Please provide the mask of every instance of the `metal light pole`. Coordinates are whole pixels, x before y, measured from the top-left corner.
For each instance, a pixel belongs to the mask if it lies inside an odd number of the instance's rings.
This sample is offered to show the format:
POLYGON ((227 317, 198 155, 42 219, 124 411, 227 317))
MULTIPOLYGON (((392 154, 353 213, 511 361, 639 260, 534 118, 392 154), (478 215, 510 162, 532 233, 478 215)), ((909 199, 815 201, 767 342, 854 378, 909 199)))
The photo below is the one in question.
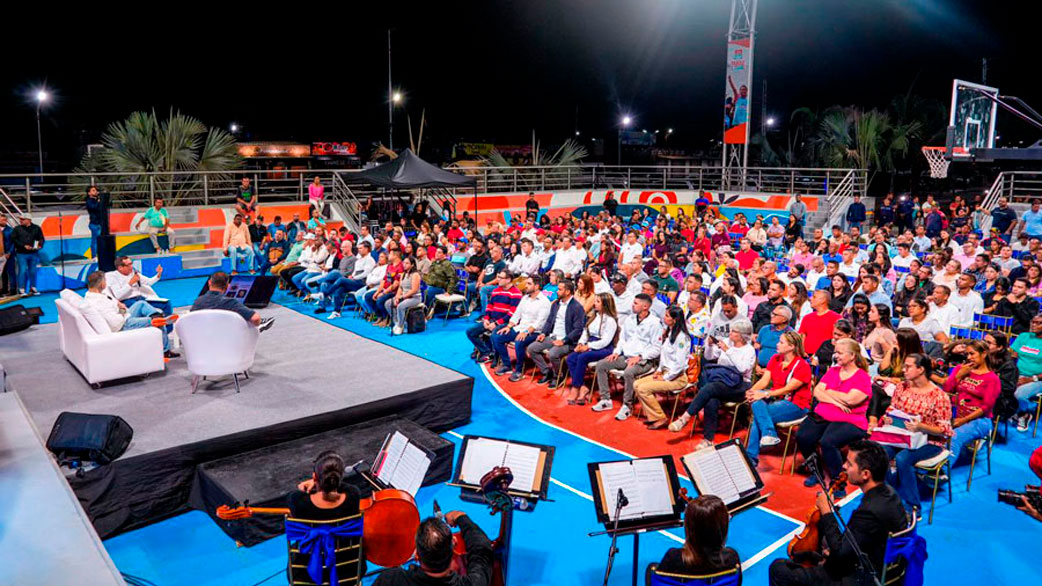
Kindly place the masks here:
POLYGON ((621 155, 622 133, 624 128, 628 128, 633 121, 630 115, 626 115, 621 118, 619 129, 618 127, 617 154, 617 164, 621 167, 621 155))
POLYGON ((36 92, 35 96, 37 104, 36 109, 37 134, 38 142, 38 153, 39 173, 43 174, 42 134, 41 127, 41 107, 49 98, 49 93, 45 90, 41 89, 36 92))
POLYGON ((388 53, 388 85, 387 89, 388 109, 388 115, 389 135, 388 148, 393 151, 393 110, 394 104, 392 88, 392 56, 391 33, 391 28, 387 30, 388 53))

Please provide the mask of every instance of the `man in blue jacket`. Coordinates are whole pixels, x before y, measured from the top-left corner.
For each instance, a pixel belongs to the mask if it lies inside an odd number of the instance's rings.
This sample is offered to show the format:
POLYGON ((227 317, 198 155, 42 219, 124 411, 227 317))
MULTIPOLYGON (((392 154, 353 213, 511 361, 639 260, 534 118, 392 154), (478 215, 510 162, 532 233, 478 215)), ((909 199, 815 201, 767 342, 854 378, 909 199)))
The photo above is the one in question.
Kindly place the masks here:
POLYGON ((558 381, 556 375, 560 370, 561 362, 573 349, 581 336, 585 323, 585 312, 582 304, 574 298, 575 285, 573 281, 565 279, 558 284, 558 298, 552 304, 548 318, 538 338, 526 348, 526 353, 540 371, 542 375, 537 384, 549 384, 550 389, 556 388, 558 381), (547 356, 542 353, 546 350, 547 356))
POLYGON ((865 205, 862 203, 860 195, 855 195, 853 201, 848 207, 846 213, 846 221, 848 225, 848 229, 852 229, 856 227, 860 230, 867 217, 867 213, 865 205))

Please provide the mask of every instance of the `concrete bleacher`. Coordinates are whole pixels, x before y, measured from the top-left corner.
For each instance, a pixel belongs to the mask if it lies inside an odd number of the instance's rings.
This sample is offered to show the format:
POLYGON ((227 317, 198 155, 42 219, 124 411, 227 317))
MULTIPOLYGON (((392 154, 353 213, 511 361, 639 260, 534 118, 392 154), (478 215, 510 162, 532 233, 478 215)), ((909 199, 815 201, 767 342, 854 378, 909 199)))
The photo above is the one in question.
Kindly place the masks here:
MULTIPOLYGON (((173 254, 163 255, 157 254, 146 234, 135 228, 146 209, 113 209, 110 214, 110 231, 116 238, 116 254, 130 256, 138 263, 138 269, 152 275, 156 266, 162 265, 166 279, 207 275, 217 270, 228 269, 230 264, 222 249, 224 229, 234 215, 234 208, 227 206, 178 206, 168 208, 171 226, 176 231, 176 247, 173 254)), ((42 253, 43 261, 38 272, 38 289, 43 292, 84 286, 88 274, 97 268, 96 262, 91 259, 89 226, 85 211, 77 210, 58 213, 35 213, 35 221, 43 229, 46 240, 42 253)), ((268 224, 277 215, 282 216, 284 223, 288 223, 296 212, 305 222, 311 212, 307 203, 296 201, 273 201, 261 204, 259 212, 268 224)), ((342 219, 335 215, 326 223, 331 229, 342 225, 342 219)), ((164 246, 166 237, 161 235, 158 240, 164 246)))
POLYGON ((49 453, 18 396, 12 392, 0 392, 0 520, 0 551, 4 552, 4 562, 0 564, 0 584, 26 584, 114 586, 125 584, 77 499, 49 453))

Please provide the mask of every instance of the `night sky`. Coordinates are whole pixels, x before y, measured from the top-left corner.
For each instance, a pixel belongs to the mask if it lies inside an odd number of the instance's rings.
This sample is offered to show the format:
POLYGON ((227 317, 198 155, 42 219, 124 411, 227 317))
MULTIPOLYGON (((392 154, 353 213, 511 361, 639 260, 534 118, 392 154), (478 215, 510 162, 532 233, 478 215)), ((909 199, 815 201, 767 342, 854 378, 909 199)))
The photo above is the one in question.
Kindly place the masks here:
MULTIPOLYGON (((263 11, 260 4, 227 16, 179 5, 165 16, 139 8, 129 12, 60 12, 29 26, 5 27, 5 64, 0 70, 0 153, 36 152, 32 89, 44 81, 58 99, 44 110, 44 143, 55 168, 71 167, 78 145, 96 141, 107 124, 136 110, 177 108, 212 125, 241 124, 252 140, 344 140, 363 144, 386 139, 387 27, 393 26, 394 83, 407 97, 396 118, 396 146, 406 145, 405 112, 418 124, 421 109, 426 108, 429 140, 446 146, 457 140, 527 143, 533 129, 544 143, 555 143, 580 131, 583 137, 612 137, 621 112, 633 114, 637 128, 676 130, 670 146, 700 148, 720 134, 729 0, 538 1, 429 3, 374 12, 353 1, 331 11, 318 4, 282 4, 279 13, 263 11)), ((980 82, 982 57, 989 57, 987 82, 1042 109, 1033 20, 1013 3, 928 0, 761 0, 757 24, 753 121, 758 128, 762 81, 768 80, 767 111, 784 122, 795 107, 842 105, 885 106, 893 96, 909 91, 948 102, 953 77, 980 82)), ((1037 138, 1038 132, 1000 112, 998 133, 1008 140, 1037 138)))

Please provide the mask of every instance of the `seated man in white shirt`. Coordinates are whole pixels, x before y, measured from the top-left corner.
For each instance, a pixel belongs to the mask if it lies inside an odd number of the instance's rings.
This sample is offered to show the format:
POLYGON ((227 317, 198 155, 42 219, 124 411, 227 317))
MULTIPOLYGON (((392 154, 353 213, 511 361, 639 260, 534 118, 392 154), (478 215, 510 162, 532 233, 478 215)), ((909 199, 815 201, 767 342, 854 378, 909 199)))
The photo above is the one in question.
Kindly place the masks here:
POLYGON ((638 241, 638 234, 634 230, 626 234, 626 240, 621 246, 619 254, 619 264, 627 264, 635 258, 642 256, 643 252, 643 247, 638 241))
POLYGON ((652 299, 651 312, 661 320, 664 316, 668 305, 658 298, 658 284, 656 281, 649 279, 642 284, 642 293, 646 295, 652 299))
POLYGON ((949 301, 951 294, 951 289, 945 285, 936 285, 932 294, 932 300, 929 305, 929 317, 935 320, 943 333, 949 334, 951 326, 963 323, 960 309, 949 301))
POLYGON ((87 283, 88 289, 84 296, 85 301, 93 307, 102 315, 112 332, 149 327, 158 327, 162 334, 164 354, 165 358, 175 358, 180 355, 170 350, 168 337, 165 327, 174 323, 178 317, 174 315, 164 318, 162 312, 145 301, 139 301, 128 307, 106 293, 107 284, 104 271, 95 271, 88 276, 87 283))
POLYGON ((561 237, 560 246, 556 253, 555 259, 551 269, 559 269, 569 278, 574 278, 582 272, 584 263, 586 259, 586 253, 585 249, 578 247, 574 247, 570 236, 565 235, 561 237))
POLYGON ((857 277, 860 269, 861 263, 857 262, 855 257, 858 249, 852 246, 845 249, 842 254, 843 261, 839 265, 839 272, 848 277, 857 277))
POLYGON ((644 293, 637 295, 633 303, 633 313, 626 317, 622 322, 618 341, 612 354, 599 361, 595 370, 600 400, 591 408, 598 412, 611 409, 613 405, 610 395, 611 389, 608 378, 608 373, 613 370, 622 370, 625 389, 623 397, 623 404, 615 416, 616 420, 625 420, 631 415, 636 396, 634 386, 635 379, 655 369, 661 349, 662 323, 651 311, 652 299, 644 293))
POLYGON ((958 308, 960 315, 960 319, 951 325, 962 327, 972 327, 974 315, 983 313, 984 304, 981 295, 973 290, 977 282, 975 275, 968 273, 964 273, 957 278, 957 290, 952 293, 948 300, 948 304, 958 308))
POLYGON ((917 258, 911 251, 911 245, 906 242, 900 242, 897 246, 898 254, 891 259, 893 267, 901 267, 906 269, 910 267, 911 262, 917 258))
POLYGON ((520 275, 534 275, 538 274, 542 260, 538 254, 534 251, 534 245, 532 241, 526 238, 522 238, 520 242, 521 253, 513 258, 508 267, 511 272, 520 275))
POLYGON ((147 300, 149 304, 161 310, 164 315, 171 315, 173 311, 169 300, 159 298, 152 286, 161 278, 163 270, 162 266, 157 265, 155 277, 148 277, 135 270, 133 260, 126 256, 121 256, 116 259, 116 270, 105 273, 107 286, 112 297, 128 306, 132 306, 135 302, 147 300))
POLYGON ((510 380, 517 383, 522 377, 526 348, 538 338, 538 332, 545 323, 550 313, 551 303, 541 290, 539 277, 530 275, 523 279, 522 286, 524 294, 516 310, 506 325, 494 332, 491 337, 492 347, 499 357, 501 366, 494 373, 501 376, 513 370, 510 380), (519 357, 512 367, 507 347, 510 342, 515 343, 515 355, 519 357))

